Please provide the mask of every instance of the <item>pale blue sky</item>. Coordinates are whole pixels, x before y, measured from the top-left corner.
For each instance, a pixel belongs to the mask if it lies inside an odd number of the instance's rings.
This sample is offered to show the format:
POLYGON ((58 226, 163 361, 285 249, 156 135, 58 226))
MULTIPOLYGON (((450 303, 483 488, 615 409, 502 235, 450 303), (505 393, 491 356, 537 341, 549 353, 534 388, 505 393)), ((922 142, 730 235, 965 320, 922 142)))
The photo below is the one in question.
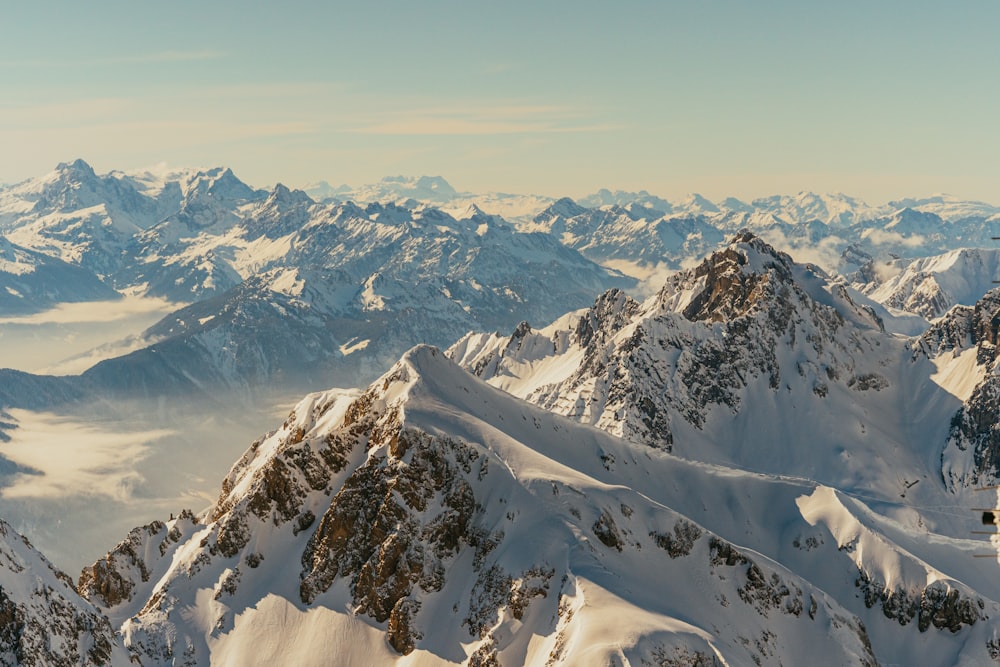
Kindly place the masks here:
POLYGON ((618 3, 585 1, 407 2, 47 2, 0 3, 0 181, 11 182, 49 171, 57 162, 83 157, 99 171, 130 169, 165 161, 172 165, 229 165, 246 181, 261 186, 280 181, 297 187, 319 179, 356 185, 393 174, 442 174, 460 190, 495 190, 578 196, 602 187, 649 190, 673 199, 695 190, 715 199, 732 194, 745 198, 804 190, 848 192, 873 201, 943 192, 1000 203, 1000 2, 701 0, 618 3))

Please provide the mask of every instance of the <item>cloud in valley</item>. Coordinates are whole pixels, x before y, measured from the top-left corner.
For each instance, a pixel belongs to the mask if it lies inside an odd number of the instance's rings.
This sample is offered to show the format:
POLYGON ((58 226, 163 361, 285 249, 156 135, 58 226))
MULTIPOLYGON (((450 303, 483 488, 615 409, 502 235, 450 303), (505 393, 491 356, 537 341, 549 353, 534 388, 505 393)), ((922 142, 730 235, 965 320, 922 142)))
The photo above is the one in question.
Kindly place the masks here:
POLYGON ((121 501, 130 499, 133 489, 145 479, 135 468, 148 454, 152 444, 171 435, 172 431, 164 429, 129 432, 106 429, 71 418, 48 413, 35 413, 22 410, 11 410, 10 414, 19 424, 19 428, 11 432, 12 440, 0 446, 0 454, 14 463, 39 473, 15 475, 11 484, 0 491, 3 499, 50 498, 70 496, 101 496, 121 501))

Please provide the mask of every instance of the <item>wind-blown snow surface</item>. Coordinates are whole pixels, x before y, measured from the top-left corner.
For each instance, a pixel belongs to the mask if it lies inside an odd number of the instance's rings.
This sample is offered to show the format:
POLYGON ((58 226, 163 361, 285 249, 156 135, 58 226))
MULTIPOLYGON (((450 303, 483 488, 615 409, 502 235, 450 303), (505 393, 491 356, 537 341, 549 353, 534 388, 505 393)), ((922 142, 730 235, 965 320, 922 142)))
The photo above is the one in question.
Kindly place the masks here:
POLYGON ((320 393, 305 398, 277 431, 255 442, 226 479, 218 503, 200 518, 190 514, 140 528, 80 578, 80 591, 106 608, 131 653, 145 664, 170 664, 175 661, 262 664, 277 658, 297 664, 526 664, 536 665, 699 664, 984 664, 995 650, 998 614, 996 564, 968 559, 977 543, 932 534, 878 514, 857 497, 807 479, 764 475, 684 460, 539 409, 474 379, 432 347, 417 347, 355 401, 320 393))

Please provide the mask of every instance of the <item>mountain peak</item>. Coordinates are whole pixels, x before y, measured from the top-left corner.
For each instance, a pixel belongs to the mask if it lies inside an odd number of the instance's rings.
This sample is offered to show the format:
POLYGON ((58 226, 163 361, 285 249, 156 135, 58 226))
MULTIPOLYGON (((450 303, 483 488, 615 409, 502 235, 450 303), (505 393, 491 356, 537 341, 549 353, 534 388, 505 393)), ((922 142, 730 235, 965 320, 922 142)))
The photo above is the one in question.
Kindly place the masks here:
POLYGON ((96 173, 90 165, 82 159, 78 158, 69 163, 63 162, 57 165, 56 170, 60 172, 78 174, 91 178, 96 177, 96 173))
POLYGON ((791 258, 786 254, 778 251, 767 243, 747 230, 741 230, 730 242, 728 247, 712 254, 693 270, 692 276, 696 283, 702 284, 702 289, 696 289, 685 307, 681 311, 684 317, 692 321, 726 321, 747 313, 761 298, 775 275, 781 283, 792 279, 791 258))
POLYGON ((385 177, 380 181, 381 185, 388 186, 400 196, 411 195, 418 199, 429 199, 435 201, 442 201, 449 200, 459 194, 442 176, 428 176, 410 177, 400 175, 385 177))
POLYGON ((721 212, 718 206, 700 194, 696 193, 691 193, 682 203, 681 208, 689 210, 691 212, 714 213, 721 212))
POLYGON ((309 205, 316 203, 306 192, 296 189, 292 190, 280 182, 275 185, 270 194, 267 201, 271 203, 290 205, 302 204, 309 205))
POLYGON ((418 188, 430 190, 434 191, 440 194, 454 195, 456 192, 452 186, 441 176, 422 176, 417 179, 416 184, 418 188))
POLYGON ((551 204, 534 218, 537 221, 549 220, 557 217, 568 218, 586 213, 590 210, 582 206, 569 197, 562 197, 551 204))

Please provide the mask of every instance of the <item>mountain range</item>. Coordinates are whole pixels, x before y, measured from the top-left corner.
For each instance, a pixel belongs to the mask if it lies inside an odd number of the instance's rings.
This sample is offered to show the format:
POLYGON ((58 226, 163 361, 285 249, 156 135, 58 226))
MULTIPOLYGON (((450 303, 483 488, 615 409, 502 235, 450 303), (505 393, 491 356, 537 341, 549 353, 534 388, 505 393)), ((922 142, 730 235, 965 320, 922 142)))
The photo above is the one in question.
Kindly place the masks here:
POLYGON ((449 201, 320 202, 283 186, 254 191, 225 169, 100 177, 79 161, 0 193, 0 215, 13 267, 44 257, 92 274, 106 288, 192 301, 143 333, 149 345, 69 378, 0 371, 0 403, 40 409, 68 400, 179 394, 212 400, 216 387, 248 392, 286 382, 354 385, 306 394, 276 427, 253 441, 224 477, 211 507, 181 510, 133 529, 72 581, 4 522, 0 532, 0 656, 17 664, 104 664, 609 665, 889 664, 982 665, 1000 661, 1000 592, 995 545, 970 535, 981 517, 970 508, 995 506, 1000 472, 999 289, 991 289, 998 253, 966 247, 995 224, 987 205, 936 198, 876 209, 842 196, 673 204, 647 193, 599 192, 588 206, 564 198, 518 220, 448 205, 461 195, 441 180, 387 179, 383 185, 449 201), (657 287, 640 299, 635 280, 597 264, 657 268, 657 287), (836 258, 840 275, 811 260, 816 250, 836 258))
MULTIPOLYGON (((44 291, 56 269, 69 278, 60 301, 108 298, 117 292, 162 297, 178 303, 179 309, 129 343, 131 353, 103 361, 76 378, 30 378, 54 397, 70 395, 140 396, 173 393, 252 392, 260 388, 318 386, 338 377, 351 382, 368 379, 418 341, 447 346, 468 330, 512 327, 525 314, 551 320, 569 307, 582 307, 604 288, 633 286, 634 280, 595 264, 546 234, 521 233, 503 220, 471 207, 457 218, 429 205, 406 208, 390 204, 317 204, 302 192, 277 185, 269 192, 250 189, 226 169, 171 173, 157 184, 151 175, 96 174, 83 161, 59 165, 53 174, 0 191, 0 232, 9 239, 13 261, 0 264, 0 277, 12 285, 5 296, 16 301, 11 313, 47 305, 32 295, 44 291)), ((8 405, 22 406, 39 391, 26 389, 23 375, 6 372, 2 394, 8 405)))
MULTIPOLYGON (((0 190, 1 302, 7 314, 22 314, 65 302, 115 298, 120 293, 162 297, 178 303, 178 310, 145 332, 107 351, 108 359, 75 378, 30 378, 34 391, 23 389, 26 377, 5 371, 5 404, 27 405, 16 396, 51 396, 234 392, 251 396, 261 384, 299 389, 369 380, 407 348, 421 341, 446 347, 468 330, 507 330, 523 319, 546 323, 611 287, 632 289, 634 275, 653 287, 664 275, 724 246, 726 238, 746 228, 775 246, 845 274, 852 287, 892 309, 927 320, 954 303, 972 304, 984 291, 992 262, 967 254, 951 262, 951 272, 977 273, 969 285, 931 285, 921 264, 904 271, 915 259, 988 244, 998 211, 989 205, 940 196, 873 206, 843 195, 800 195, 714 203, 696 195, 676 204, 643 192, 601 191, 583 201, 540 199, 510 220, 483 211, 498 197, 458 192, 441 177, 389 178, 376 185, 336 191, 357 200, 318 204, 306 193, 278 185, 269 190, 253 189, 226 168, 97 173, 84 161, 59 164, 53 172, 0 190)), ((912 318, 900 328, 912 334, 921 324, 912 318)))

